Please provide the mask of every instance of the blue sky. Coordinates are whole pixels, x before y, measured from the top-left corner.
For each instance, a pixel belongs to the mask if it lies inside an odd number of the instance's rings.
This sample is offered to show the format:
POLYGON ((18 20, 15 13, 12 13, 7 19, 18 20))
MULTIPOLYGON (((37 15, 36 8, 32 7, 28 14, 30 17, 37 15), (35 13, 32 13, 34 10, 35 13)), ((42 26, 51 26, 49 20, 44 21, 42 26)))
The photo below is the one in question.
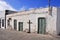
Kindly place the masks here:
MULTIPOLYGON (((23 6, 25 9, 34 8, 44 7, 48 6, 48 0, 4 0, 14 8, 17 10, 20 10, 23 6)), ((60 0, 51 0, 51 6, 53 6, 60 7, 60 0)))

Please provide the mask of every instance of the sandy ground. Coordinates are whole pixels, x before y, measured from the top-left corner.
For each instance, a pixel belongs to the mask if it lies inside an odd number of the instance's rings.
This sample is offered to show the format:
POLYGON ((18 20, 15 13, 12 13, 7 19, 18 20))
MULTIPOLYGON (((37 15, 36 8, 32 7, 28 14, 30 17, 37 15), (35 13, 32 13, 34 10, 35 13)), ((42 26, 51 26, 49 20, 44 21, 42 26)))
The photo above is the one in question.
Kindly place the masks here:
POLYGON ((0 29, 0 40, 60 40, 60 38, 53 37, 49 35, 36 34, 32 33, 28 33, 17 31, 6 30, 0 29))

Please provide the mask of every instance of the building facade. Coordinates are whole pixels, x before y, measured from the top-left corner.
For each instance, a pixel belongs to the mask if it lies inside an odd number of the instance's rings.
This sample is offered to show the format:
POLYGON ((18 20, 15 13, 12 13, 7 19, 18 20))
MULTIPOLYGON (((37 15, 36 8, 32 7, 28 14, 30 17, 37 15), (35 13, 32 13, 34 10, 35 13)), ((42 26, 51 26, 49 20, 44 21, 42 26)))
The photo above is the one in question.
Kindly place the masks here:
POLYGON ((0 18, 0 28, 6 29, 5 28, 5 18, 3 17, 4 18, 0 18))
POLYGON ((51 9, 50 14, 48 10, 50 8, 46 7, 48 8, 42 8, 34 9, 26 11, 22 11, 17 13, 14 13, 6 15, 6 29, 17 30, 18 31, 22 31, 30 33, 34 33, 45 34, 51 34, 56 35, 60 34, 60 30, 59 32, 60 28, 60 24, 59 26, 60 22, 60 17, 59 19, 60 15, 59 17, 60 13, 60 8, 54 7, 52 7, 52 11, 51 9))
POLYGON ((4 11, 0 11, 1 15, 0 13, 0 28, 5 29, 6 27, 6 14, 18 13, 16 11, 6 10, 2 10, 4 11))
POLYGON ((2 11, 1 9, 0 14, 0 28, 3 28, 4 30, 5 26, 5 11, 4 10, 2 11))
POLYGON ((5 28, 5 23, 6 25, 5 18, 5 10, 8 10, 17 11, 7 3, 4 1, 0 1, 0 28, 6 29, 5 28))

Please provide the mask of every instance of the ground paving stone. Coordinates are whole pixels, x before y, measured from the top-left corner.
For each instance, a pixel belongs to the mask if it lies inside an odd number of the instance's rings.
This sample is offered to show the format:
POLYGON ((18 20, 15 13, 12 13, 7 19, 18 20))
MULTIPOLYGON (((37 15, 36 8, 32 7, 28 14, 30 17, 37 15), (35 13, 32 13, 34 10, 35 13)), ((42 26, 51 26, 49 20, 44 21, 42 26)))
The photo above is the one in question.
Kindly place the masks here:
POLYGON ((57 38, 49 35, 45 35, 39 34, 29 33, 18 31, 8 30, 0 29, 0 40, 60 40, 60 38, 57 38))

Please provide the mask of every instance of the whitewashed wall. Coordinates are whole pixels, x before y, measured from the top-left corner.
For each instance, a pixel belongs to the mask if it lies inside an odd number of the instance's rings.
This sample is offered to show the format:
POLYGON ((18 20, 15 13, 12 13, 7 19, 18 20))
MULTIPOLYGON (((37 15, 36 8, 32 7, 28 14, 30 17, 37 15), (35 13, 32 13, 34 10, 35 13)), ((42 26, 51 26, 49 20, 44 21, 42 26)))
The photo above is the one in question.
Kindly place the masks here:
POLYGON ((57 26, 56 28, 57 30, 57 34, 60 34, 60 8, 57 8, 57 24, 56 22, 57 26))
MULTIPOLYGON (((2 11, 2 10, 0 10, 1 27, 3 29, 5 28, 5 24, 4 24, 4 27, 2 27, 2 19, 5 19, 5 11, 4 10, 2 11)), ((4 20, 4 21, 6 21, 4 20)), ((4 23, 6 23, 4 22, 4 23)))
MULTIPOLYGON (((7 18, 6 22, 8 19, 8 18, 12 18, 12 23, 11 24, 13 29, 14 29, 13 20, 16 19, 17 19, 18 22, 23 22, 23 31, 27 29, 29 29, 29 24, 26 22, 29 22, 29 20, 32 22, 31 27, 31 32, 36 32, 37 34, 38 28, 38 18, 41 17, 45 17, 46 19, 46 32, 48 32, 50 34, 55 34, 55 36, 57 32, 56 31, 56 22, 57 12, 56 14, 57 11, 55 7, 53 7, 52 16, 48 14, 48 8, 42 8, 33 10, 25 11, 13 14, 8 15, 6 16, 7 18)), ((17 23, 17 28, 18 28, 18 24, 17 23)), ((7 28, 9 27, 7 26, 6 26, 7 28)), ((7 25, 7 24, 6 23, 6 25, 7 25)), ((18 29, 17 29, 17 30, 18 30, 18 29)))
POLYGON ((56 29, 57 25, 56 27, 57 17, 57 9, 58 8, 54 7, 52 9, 52 15, 48 15, 47 20, 47 27, 46 31, 51 34, 56 35, 57 35, 57 30, 56 29))

